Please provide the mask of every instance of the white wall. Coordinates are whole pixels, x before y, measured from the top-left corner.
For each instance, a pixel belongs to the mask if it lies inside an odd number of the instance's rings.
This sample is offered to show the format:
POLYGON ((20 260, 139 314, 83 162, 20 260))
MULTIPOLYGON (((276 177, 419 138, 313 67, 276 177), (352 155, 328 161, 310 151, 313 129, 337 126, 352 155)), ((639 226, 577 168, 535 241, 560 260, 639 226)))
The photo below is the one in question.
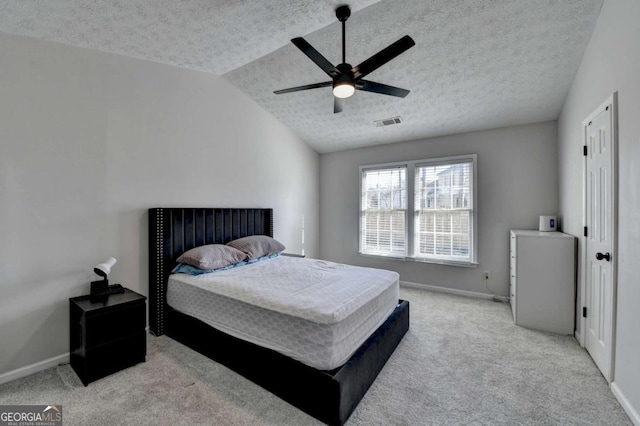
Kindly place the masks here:
POLYGON ((275 237, 286 245, 289 251, 318 256, 318 226, 319 156, 278 121, 221 77, 74 47, 0 34, 0 374, 68 352, 68 298, 88 293, 93 266, 112 255, 118 259, 110 279, 147 295, 147 208, 154 207, 187 206, 244 207, 273 207, 275 211, 275 237), (303 216, 305 229, 305 245, 300 241, 303 216))
MULTIPOLYGON (((579 235, 582 228, 582 187, 583 159, 580 148, 583 144, 582 121, 614 92, 618 91, 619 133, 618 174, 619 184, 618 227, 618 270, 617 329, 615 357, 614 393, 617 388, 626 398, 637 414, 640 410, 640 333, 637 328, 640 323, 640 285, 638 262, 640 258, 640 191, 638 187, 640 180, 640 41, 640 2, 636 0, 605 0, 594 32, 562 110, 558 126, 559 154, 560 210, 565 228, 571 233, 579 235)), ((640 417, 635 417, 635 421, 640 425, 640 417)))
POLYGON ((453 289, 488 294, 482 272, 488 269, 491 277, 489 284, 494 293, 504 296, 508 295, 508 255, 509 229, 537 229, 540 214, 557 214, 558 203, 557 190, 557 132, 556 121, 468 133, 430 139, 372 147, 321 155, 320 166, 321 256, 326 259, 353 264, 394 270, 400 273, 402 281, 445 287, 453 289), (478 195, 477 199, 478 225, 478 268, 468 268, 365 257, 358 254, 359 205, 359 166, 371 164, 457 155, 477 153, 478 195))

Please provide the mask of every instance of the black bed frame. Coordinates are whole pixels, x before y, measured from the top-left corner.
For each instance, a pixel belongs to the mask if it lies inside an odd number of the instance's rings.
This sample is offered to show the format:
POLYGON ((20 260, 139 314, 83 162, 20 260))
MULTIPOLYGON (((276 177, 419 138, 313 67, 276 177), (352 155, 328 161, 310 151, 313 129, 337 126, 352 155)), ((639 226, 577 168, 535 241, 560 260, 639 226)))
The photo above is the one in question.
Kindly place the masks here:
POLYGON ((231 369, 316 418, 330 425, 342 425, 357 406, 409 328, 409 303, 401 300, 390 316, 365 342, 343 366, 331 371, 318 370, 276 352, 236 338, 219 331, 199 320, 176 311, 167 305, 166 294, 168 278, 178 256, 191 248, 206 244, 223 243, 249 235, 264 235, 273 236, 273 209, 245 208, 149 208, 149 324, 151 332, 157 336, 165 334, 231 369))

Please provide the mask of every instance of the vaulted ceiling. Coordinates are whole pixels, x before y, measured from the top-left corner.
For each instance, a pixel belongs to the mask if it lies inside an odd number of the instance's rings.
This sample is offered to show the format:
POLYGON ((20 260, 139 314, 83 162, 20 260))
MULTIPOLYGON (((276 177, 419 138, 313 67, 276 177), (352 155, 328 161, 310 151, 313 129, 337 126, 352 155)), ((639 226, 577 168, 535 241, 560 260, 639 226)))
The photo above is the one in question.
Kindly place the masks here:
POLYGON ((595 25, 603 0, 350 0, 352 14, 347 23, 347 62, 356 65, 408 33, 417 45, 369 75, 367 79, 412 90, 405 99, 359 91, 346 101, 343 113, 334 114, 331 87, 281 95, 272 94, 274 90, 329 80, 326 74, 289 42, 292 37, 303 37, 333 64, 341 62, 341 24, 336 20, 334 9, 344 2, 328 0, 155 0, 36 0, 0 1, 0 28, 2 32, 48 40, 223 75, 291 129, 318 152, 325 152, 556 119, 595 25), (400 116, 403 123, 379 128, 374 120, 400 116))

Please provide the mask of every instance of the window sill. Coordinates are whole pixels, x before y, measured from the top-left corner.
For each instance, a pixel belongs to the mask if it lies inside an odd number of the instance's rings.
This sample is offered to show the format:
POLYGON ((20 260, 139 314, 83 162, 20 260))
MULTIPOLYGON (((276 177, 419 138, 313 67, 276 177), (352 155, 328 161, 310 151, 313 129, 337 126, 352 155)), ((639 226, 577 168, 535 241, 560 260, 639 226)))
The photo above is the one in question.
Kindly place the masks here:
POLYGON ((290 257, 301 258, 305 258, 306 256, 307 255, 299 254, 289 253, 281 252, 280 254, 281 256, 290 257))
POLYGON ((363 257, 387 260, 408 262, 425 263, 439 265, 460 267, 467 268, 477 268, 479 264, 476 262, 467 262, 450 260, 436 259, 429 259, 408 257, 390 256, 369 254, 359 253, 359 255, 363 257))

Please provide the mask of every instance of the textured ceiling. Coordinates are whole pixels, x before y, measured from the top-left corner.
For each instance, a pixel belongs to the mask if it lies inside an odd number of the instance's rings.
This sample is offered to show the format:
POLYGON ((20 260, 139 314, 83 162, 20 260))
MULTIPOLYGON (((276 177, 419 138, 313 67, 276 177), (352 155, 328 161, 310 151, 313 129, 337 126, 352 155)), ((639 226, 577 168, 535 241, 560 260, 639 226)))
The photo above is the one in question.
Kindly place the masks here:
POLYGON ((412 90, 404 99, 359 91, 345 102, 344 113, 334 114, 330 87, 276 96, 273 90, 329 80, 325 74, 288 41, 301 35, 334 64, 340 62, 340 26, 333 12, 339 0, 227 0, 126 0, 0 0, 0 31, 64 43, 223 75, 263 106, 320 153, 379 144, 556 119, 594 27, 603 0, 350 0, 352 15, 347 24, 347 63, 357 64, 408 33, 417 45, 369 75, 367 79, 412 90), (374 120, 401 115, 403 124, 376 128, 374 120))
MULTIPOLYGON (((322 28, 335 20, 334 8, 342 2, 337 0, 86 0, 0 0, 0 31, 63 43, 218 74, 227 72, 280 48, 292 38, 322 28)), ((356 0, 352 2, 355 10, 371 4, 377 0, 356 0)))

